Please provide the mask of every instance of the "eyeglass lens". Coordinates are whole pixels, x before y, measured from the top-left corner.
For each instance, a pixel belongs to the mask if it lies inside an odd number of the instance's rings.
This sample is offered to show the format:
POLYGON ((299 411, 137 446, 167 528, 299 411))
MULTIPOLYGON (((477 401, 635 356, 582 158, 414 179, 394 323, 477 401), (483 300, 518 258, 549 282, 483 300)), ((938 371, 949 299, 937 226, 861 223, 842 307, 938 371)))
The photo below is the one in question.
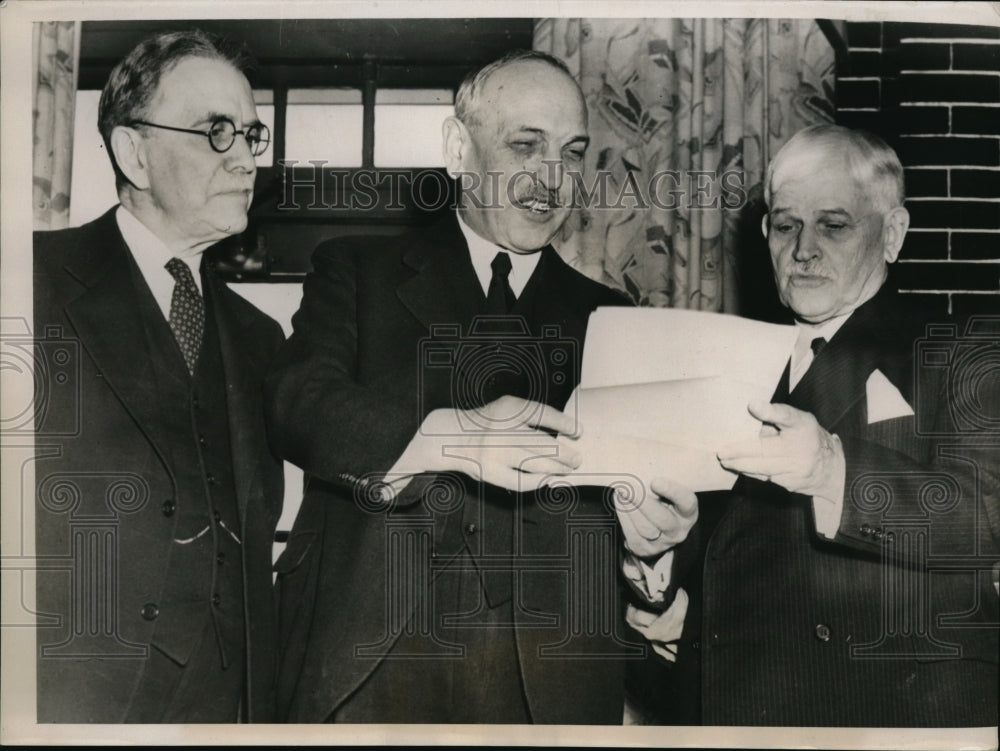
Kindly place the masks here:
MULTIPOLYGON (((219 152, 224 152, 229 150, 234 142, 237 131, 234 124, 229 119, 220 119, 212 124, 209 134, 210 141, 214 149, 219 152)), ((263 153, 269 143, 269 134, 264 124, 255 124, 248 127, 243 131, 252 154, 256 156, 263 153)))

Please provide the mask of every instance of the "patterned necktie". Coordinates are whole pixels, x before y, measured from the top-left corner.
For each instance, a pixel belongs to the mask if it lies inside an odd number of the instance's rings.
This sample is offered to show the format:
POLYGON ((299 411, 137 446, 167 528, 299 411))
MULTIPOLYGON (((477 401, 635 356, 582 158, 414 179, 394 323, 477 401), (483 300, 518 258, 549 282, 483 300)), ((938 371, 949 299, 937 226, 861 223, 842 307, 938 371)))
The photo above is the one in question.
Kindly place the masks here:
POLYGON ((509 255, 501 250, 495 257, 491 263, 492 275, 487 295, 486 313, 494 315, 504 315, 510 312, 515 303, 515 297, 509 283, 509 276, 512 266, 509 255))
POLYGON ((205 319, 205 310, 204 301, 197 287, 191 270, 187 263, 176 257, 167 261, 166 268, 175 279, 175 284, 172 295, 169 322, 171 328, 183 355, 189 371, 193 376, 203 335, 205 319))

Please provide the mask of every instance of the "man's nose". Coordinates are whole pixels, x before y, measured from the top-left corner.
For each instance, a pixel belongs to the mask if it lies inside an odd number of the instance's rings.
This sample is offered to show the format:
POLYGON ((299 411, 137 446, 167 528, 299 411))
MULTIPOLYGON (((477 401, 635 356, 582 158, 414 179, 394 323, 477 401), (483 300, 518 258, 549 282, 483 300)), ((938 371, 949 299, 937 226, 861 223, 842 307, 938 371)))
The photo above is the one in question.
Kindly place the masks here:
POLYGON ((256 162, 247 140, 244 134, 238 132, 231 147, 225 154, 228 169, 233 170, 242 170, 250 174, 254 174, 256 167, 256 162))
POLYGON ((820 255, 817 233, 810 227, 803 225, 800 230, 796 238, 793 254, 794 261, 805 262, 812 260, 820 255))
POLYGON ((557 190, 561 188, 565 175, 565 166, 562 160, 559 156, 550 156, 543 159, 537 168, 538 180, 541 185, 547 190, 557 190))

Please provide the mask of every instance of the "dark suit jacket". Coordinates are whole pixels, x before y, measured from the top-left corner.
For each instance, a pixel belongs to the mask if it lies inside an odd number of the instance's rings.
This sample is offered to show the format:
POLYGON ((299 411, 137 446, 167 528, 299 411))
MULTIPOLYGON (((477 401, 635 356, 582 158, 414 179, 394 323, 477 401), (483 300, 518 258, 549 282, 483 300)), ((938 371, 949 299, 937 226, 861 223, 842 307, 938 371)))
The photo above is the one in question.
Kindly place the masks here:
MULTIPOLYGON (((455 218, 398 238, 356 238, 326 242, 317 249, 291 335, 268 381, 271 428, 283 455, 310 474, 303 504, 284 554, 277 563, 282 647, 278 712, 293 722, 325 721, 379 665, 379 660, 356 657, 355 646, 377 644, 386 632, 386 528, 395 520, 433 523, 435 552, 447 540, 446 525, 461 515, 435 513, 443 487, 459 505, 476 503, 487 494, 505 491, 454 477, 419 476, 409 484, 389 515, 366 499, 370 481, 391 469, 429 410, 456 403, 446 368, 428 368, 421 343, 437 324, 454 324, 468 338, 470 321, 483 310, 484 297, 455 218)), ((608 638, 591 639, 583 659, 538 659, 538 649, 566 637, 567 572, 539 571, 522 576, 515 620, 527 612, 563 614, 557 628, 514 629, 531 720, 544 723, 620 723, 622 704, 620 665, 616 659, 585 659, 606 649, 608 638)), ((624 298, 567 267, 548 247, 521 298, 535 300, 531 319, 558 327, 558 340, 574 344, 567 377, 548 380, 538 398, 561 408, 578 378, 579 361, 588 315, 598 305, 621 305, 624 298)), ((523 516, 519 531, 523 555, 567 556, 567 519, 573 512, 541 511, 528 495, 518 499, 523 516)), ((609 561, 607 574, 613 582, 615 561, 609 561)))
MULTIPOLYGON (((709 725, 872 726, 971 726, 996 724, 998 599, 989 570, 1000 557, 997 471, 1000 446, 994 435, 956 423, 947 364, 960 360, 962 331, 922 344, 925 318, 886 288, 854 312, 818 356, 790 395, 776 394, 774 399, 813 413, 821 425, 841 438, 846 459, 846 487, 842 520, 834 541, 816 533, 811 498, 742 476, 732 492, 701 497, 701 517, 691 541, 704 546, 702 579, 691 581, 691 601, 679 661, 663 678, 677 682, 676 692, 692 691, 700 655, 701 721, 709 725), (918 413, 868 424, 866 381, 878 368, 918 413)), ((995 415, 999 407, 995 380, 978 391, 982 415, 995 415)))
MULTIPOLYGON (((36 511, 37 552, 49 572, 38 575, 39 644, 55 645, 65 640, 69 646, 39 659, 39 717, 40 721, 121 722, 140 678, 144 659, 158 625, 141 617, 144 604, 159 601, 177 520, 162 513, 161 504, 177 496, 171 450, 158 432, 158 410, 153 361, 140 317, 140 304, 156 305, 144 283, 120 234, 113 210, 80 228, 36 234, 34 248, 34 329, 43 369, 38 395, 36 480, 40 491, 36 511), (102 534, 117 547, 117 563, 108 575, 106 599, 112 606, 108 638, 71 640, 70 577, 84 578, 87 563, 68 559, 81 534, 102 534), (107 655, 122 659, 84 660, 87 655, 107 655)), ((265 441, 261 388, 264 372, 283 338, 279 326, 208 272, 206 294, 211 295, 225 374, 232 461, 240 519, 248 654, 249 720, 268 721, 272 715, 275 630, 271 576, 271 548, 283 494, 282 468, 265 441)), ((111 558, 102 550, 98 568, 111 558)))

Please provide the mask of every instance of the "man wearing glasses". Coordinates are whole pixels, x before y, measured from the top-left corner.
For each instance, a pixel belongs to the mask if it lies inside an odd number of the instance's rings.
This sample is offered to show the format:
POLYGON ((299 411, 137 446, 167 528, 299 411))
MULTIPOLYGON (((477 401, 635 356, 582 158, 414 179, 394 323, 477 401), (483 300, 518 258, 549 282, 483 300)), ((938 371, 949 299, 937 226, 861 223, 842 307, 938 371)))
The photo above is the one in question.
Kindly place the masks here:
POLYGON ((203 256, 208 247, 245 229, 254 186, 256 156, 267 148, 270 132, 259 122, 241 60, 205 33, 194 31, 159 34, 142 42, 114 68, 101 96, 98 125, 115 170, 120 205, 88 225, 35 236, 34 323, 36 334, 36 541, 42 569, 38 575, 38 722, 222 722, 271 720, 274 664, 270 550, 283 492, 282 469, 265 442, 260 392, 263 375, 283 338, 279 326, 220 282, 203 256))

